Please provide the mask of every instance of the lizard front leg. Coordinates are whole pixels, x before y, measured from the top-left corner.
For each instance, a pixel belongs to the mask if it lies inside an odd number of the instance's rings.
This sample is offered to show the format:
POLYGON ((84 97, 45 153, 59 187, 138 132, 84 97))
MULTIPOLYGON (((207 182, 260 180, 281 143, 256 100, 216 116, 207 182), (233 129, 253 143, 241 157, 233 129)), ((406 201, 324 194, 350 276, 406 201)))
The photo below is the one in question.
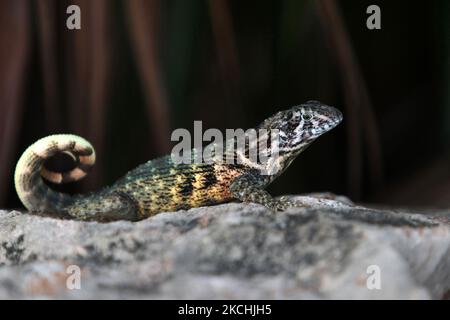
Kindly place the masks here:
POLYGON ((230 186, 230 190, 233 196, 239 200, 245 202, 252 202, 260 204, 275 212, 284 210, 289 207, 293 207, 301 205, 300 203, 293 202, 283 196, 281 199, 276 199, 271 196, 263 187, 264 185, 264 181, 262 177, 256 174, 252 173, 248 173, 238 177, 232 182, 230 186))

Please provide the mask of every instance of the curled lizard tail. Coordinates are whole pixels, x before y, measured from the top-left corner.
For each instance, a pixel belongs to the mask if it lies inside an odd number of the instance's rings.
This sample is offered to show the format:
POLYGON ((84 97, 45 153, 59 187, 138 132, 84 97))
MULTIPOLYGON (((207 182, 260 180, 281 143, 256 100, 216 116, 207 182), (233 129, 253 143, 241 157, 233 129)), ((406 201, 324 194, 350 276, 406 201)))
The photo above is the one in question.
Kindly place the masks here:
POLYGON ((87 172, 95 163, 95 150, 89 142, 79 136, 67 134, 59 134, 45 137, 37 141, 25 150, 16 166, 14 179, 16 191, 21 201, 26 208, 31 211, 46 211, 56 213, 61 213, 64 208, 72 204, 74 200, 72 196, 52 190, 43 180, 42 178, 54 183, 60 184, 79 180, 86 176, 87 172), (75 166, 72 170, 62 173, 51 171, 45 167, 45 161, 59 153, 64 153, 70 156, 74 160, 75 166))

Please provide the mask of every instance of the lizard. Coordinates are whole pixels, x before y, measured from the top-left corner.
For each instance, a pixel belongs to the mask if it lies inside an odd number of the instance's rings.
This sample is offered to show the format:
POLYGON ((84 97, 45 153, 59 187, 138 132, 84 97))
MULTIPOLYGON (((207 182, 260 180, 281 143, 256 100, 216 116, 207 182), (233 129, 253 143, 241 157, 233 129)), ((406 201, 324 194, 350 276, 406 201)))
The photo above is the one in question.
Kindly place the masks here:
MULTIPOLYGON (((49 212, 63 218, 80 220, 105 222, 119 220, 138 221, 162 212, 173 211, 234 201, 251 202, 262 204, 273 211, 281 211, 296 204, 285 198, 275 199, 264 189, 285 170, 299 154, 320 136, 337 126, 343 119, 342 113, 336 108, 312 100, 283 111, 278 112, 261 123, 255 128, 277 133, 277 154, 264 163, 239 162, 229 163, 216 158, 212 162, 188 163, 175 163, 170 155, 151 160, 135 168, 113 184, 96 192, 71 195, 53 190, 46 181, 59 184, 77 181, 83 178, 95 163, 96 155, 93 146, 84 138, 71 134, 56 134, 42 138, 27 148, 17 162, 14 177, 14 182, 17 194, 23 204, 30 212, 40 213, 49 212), (47 160, 60 153, 64 153, 70 156, 74 162, 74 168, 65 172, 52 171, 45 165, 47 160), (279 169, 273 172, 262 172, 269 164, 277 164, 279 169)), ((225 147, 224 155, 231 155, 241 159, 244 153, 225 147)), ((190 151, 193 158, 198 151, 194 148, 190 151)), ((267 140, 267 136, 258 139, 267 140)))

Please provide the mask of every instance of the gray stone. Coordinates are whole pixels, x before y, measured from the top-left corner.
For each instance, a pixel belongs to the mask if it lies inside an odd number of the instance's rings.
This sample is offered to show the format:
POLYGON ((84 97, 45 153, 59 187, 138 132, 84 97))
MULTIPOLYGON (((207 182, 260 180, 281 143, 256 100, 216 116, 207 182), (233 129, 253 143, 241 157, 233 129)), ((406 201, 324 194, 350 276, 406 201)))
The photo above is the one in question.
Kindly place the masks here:
POLYGON ((260 205, 233 203, 162 214, 136 223, 124 221, 109 223, 71 221, 33 215, 16 211, 0 211, 0 298, 87 299, 91 298, 110 299, 370 299, 441 299, 450 296, 450 212, 434 212, 430 214, 411 213, 404 209, 375 209, 354 205, 348 199, 327 194, 294 197, 306 206, 274 214, 260 205), (71 290, 67 285, 73 277, 67 268, 74 264, 81 269, 80 288, 71 290), (379 274, 380 289, 371 287, 377 274, 379 274))

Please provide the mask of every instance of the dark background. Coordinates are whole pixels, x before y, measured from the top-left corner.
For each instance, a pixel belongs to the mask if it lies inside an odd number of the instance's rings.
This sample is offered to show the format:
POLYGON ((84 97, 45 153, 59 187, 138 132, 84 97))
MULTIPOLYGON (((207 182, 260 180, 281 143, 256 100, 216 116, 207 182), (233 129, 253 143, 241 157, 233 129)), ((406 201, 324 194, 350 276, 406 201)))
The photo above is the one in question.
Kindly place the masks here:
POLYGON ((444 0, 423 2, 397 1, 313 1, 291 0, 269 1, 205 0, 122 0, 61 1, 53 0, 0 0, 0 207, 21 207, 13 186, 14 166, 24 149, 39 138, 52 133, 64 132, 81 135, 92 142, 97 152, 97 163, 89 178, 64 190, 79 192, 97 189, 112 182, 140 163, 169 152, 174 144, 169 140, 172 130, 182 127, 192 130, 194 120, 203 120, 203 128, 250 128, 277 111, 312 99, 336 106, 345 114, 341 125, 315 142, 268 190, 274 195, 326 191, 343 194, 357 201, 392 205, 450 207, 450 160, 447 155, 450 142, 450 97, 449 90, 450 2, 444 0), (368 30, 366 8, 373 3, 381 7, 381 30, 368 30), (81 7, 81 30, 68 30, 66 9, 72 3, 81 7))

